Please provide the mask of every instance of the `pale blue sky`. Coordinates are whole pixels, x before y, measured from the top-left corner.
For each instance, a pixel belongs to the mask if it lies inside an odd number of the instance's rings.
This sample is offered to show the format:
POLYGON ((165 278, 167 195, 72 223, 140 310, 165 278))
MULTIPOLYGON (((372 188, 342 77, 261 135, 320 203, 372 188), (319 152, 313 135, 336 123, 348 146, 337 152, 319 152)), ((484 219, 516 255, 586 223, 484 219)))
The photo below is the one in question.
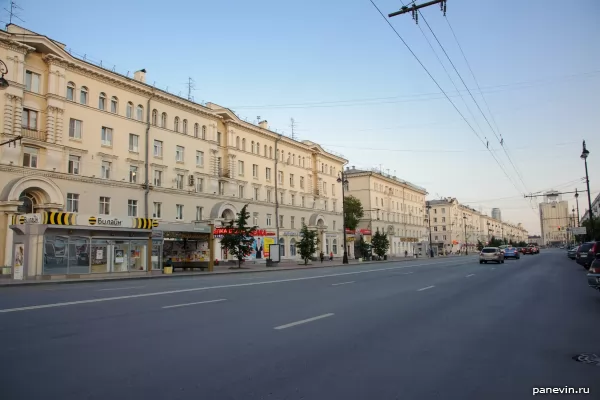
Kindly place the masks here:
MULTIPOLYGON (((24 27, 65 43, 71 49, 124 72, 147 68, 147 79, 172 92, 185 94, 187 77, 196 79, 195 101, 210 101, 229 107, 248 120, 267 119, 272 128, 290 133, 289 120, 292 116, 298 122, 298 138, 314 140, 347 157, 356 167, 381 167, 428 189, 431 198, 452 196, 486 212, 492 207, 501 207, 504 219, 523 222, 532 234, 540 231, 537 211, 533 211, 451 105, 437 93, 438 89, 367 0, 309 0, 294 2, 269 0, 241 1, 115 1, 19 0, 24 27)), ((600 191, 600 1, 596 0, 530 0, 507 4, 493 0, 449 0, 448 17, 476 75, 514 162, 521 172, 528 191, 584 188, 584 183, 564 185, 585 175, 580 156, 582 139, 586 138, 591 154, 589 159, 592 193, 600 191)), ((446 91, 455 90, 410 15, 394 17, 391 22, 446 91)), ((471 89, 476 87, 438 6, 424 10, 424 15, 471 89)), ((492 148, 499 149, 499 143, 466 93, 466 98, 492 148)), ((399 9, 400 1, 376 0, 385 14, 399 9)), ((516 184, 525 191, 503 152, 497 153, 516 184)), ((459 97, 452 97, 465 116, 471 117, 459 97)), ((479 95, 472 91, 484 111, 488 112, 479 95)), ((422 19, 419 26, 431 37, 422 19)))

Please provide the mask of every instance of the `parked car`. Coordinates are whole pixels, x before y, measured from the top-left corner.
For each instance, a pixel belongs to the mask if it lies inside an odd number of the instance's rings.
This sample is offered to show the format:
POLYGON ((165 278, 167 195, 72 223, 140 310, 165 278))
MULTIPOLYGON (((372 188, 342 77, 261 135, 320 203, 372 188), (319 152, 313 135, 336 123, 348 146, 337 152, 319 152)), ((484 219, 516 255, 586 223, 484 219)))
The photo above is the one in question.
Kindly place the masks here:
POLYGON ((504 249, 504 257, 505 259, 509 258, 520 259, 520 254, 516 248, 510 246, 504 249))
POLYGON ((594 259, 591 263, 587 277, 589 286, 597 290, 600 290, 600 253, 595 253, 594 259))
POLYGON ((523 246, 521 254, 522 253, 523 254, 533 254, 532 252, 532 248, 530 247, 524 247, 523 246))
POLYGON ((576 258, 576 254, 579 246, 575 246, 568 249, 567 254, 568 258, 575 260, 576 258))
POLYGON ((588 251, 591 249, 594 242, 588 242, 581 245, 580 245, 576 253, 576 262, 580 265, 587 269, 588 269, 590 265, 593 260, 590 256, 588 260, 588 251))
POLYGON ((479 260, 480 264, 486 263, 489 261, 494 261, 498 263, 504 263, 504 255, 501 250, 497 247, 484 247, 481 251, 479 256, 479 260))

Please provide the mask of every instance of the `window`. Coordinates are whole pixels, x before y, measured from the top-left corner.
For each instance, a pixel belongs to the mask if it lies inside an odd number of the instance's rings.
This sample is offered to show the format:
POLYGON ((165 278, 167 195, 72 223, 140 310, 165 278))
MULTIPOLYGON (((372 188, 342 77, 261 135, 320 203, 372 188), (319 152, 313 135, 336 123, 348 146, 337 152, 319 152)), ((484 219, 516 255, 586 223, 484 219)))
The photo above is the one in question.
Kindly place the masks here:
POLYGON ((282 185, 283 185, 283 178, 284 176, 283 171, 278 171, 278 183, 282 185))
POLYGON ((23 152, 24 150, 23 159, 23 166, 33 168, 37 168, 38 164, 38 149, 33 147, 25 146, 23 146, 23 152))
POLYGON ((66 96, 67 100, 72 101, 74 101, 75 85, 73 82, 69 82, 67 85, 67 89, 66 96))
POLYGON ((445 208, 440 209, 442 210, 442 214, 445 214, 445 208))
POLYGON ((206 140, 206 126, 203 125, 202 128, 202 140, 206 140))
POLYGON ((446 225, 442 226, 442 230, 445 231, 446 231, 446 226, 444 226, 446 225))
POLYGON ((176 161, 179 162, 184 162, 184 147, 182 146, 176 146, 176 161))
POLYGON ((438 236, 435 236, 434 239, 435 240, 437 241, 438 240, 438 236))
POLYGON ((109 215, 110 213, 110 197, 106 197, 102 196, 99 199, 99 214, 104 215, 109 215))
POLYGON ((300 188, 303 189, 304 189, 304 177, 300 177, 300 188))
POLYGON ((327 211, 328 211, 328 200, 325 200, 324 203, 324 210, 327 211))
POLYGON ((259 199, 259 195, 260 189, 256 187, 254 189, 254 200, 258 201, 259 199))
POLYGON ((267 154, 268 149, 267 151, 267 145, 264 145, 264 151, 263 155, 266 157, 268 153, 267 154))
POLYGON ((305 197, 303 196, 301 196, 301 206, 304 207, 305 207, 305 197))
POLYGON ((22 128, 33 130, 37 130, 38 112, 36 111, 24 108, 22 114, 22 128))
POLYGON ((334 199, 332 202, 332 211, 335 212, 336 210, 337 203, 334 199))
POLYGON ((154 173, 153 185, 158 187, 162 186, 163 171, 161 170, 155 170, 154 173))
POLYGON ((259 142, 257 142, 256 147, 256 154, 259 155, 260 155, 260 146, 259 142))
POLYGON ((294 187, 294 176, 295 175, 291 174, 289 175, 290 187, 294 187))
POLYGON ((253 224, 254 226, 258 226, 259 224, 259 214, 255 212, 253 214, 253 224))
POLYGON ((271 168, 266 168, 266 180, 269 181, 271 180, 271 168))
POLYGON ((106 94, 102 92, 101 92, 99 96, 99 100, 98 105, 99 110, 104 111, 106 108, 106 94))
POLYGON ((284 204, 284 194, 282 191, 280 194, 280 200, 279 204, 284 204))
POLYGON ((336 230, 336 222, 334 219, 333 223, 333 227, 332 225, 333 230, 336 230))
POLYGON ((118 114, 118 101, 117 97, 113 96, 111 99, 111 112, 116 114, 117 112, 118 114))
POLYGON ((161 127, 163 128, 167 128, 167 114, 163 112, 161 115, 161 127))
POLYGON ((129 168, 129 182, 132 183, 137 183, 138 167, 134 165, 131 165, 129 168))
POLYGON ((88 91, 87 87, 83 86, 80 91, 80 103, 86 105, 87 105, 88 99, 88 91))
POLYGON ((240 137, 238 136, 236 136, 236 149, 238 149, 239 151, 240 147, 240 137))
POLYGON ((258 166, 257 164, 253 164, 252 169, 253 173, 252 171, 253 178, 258 178, 258 166))
POLYGON ((188 123, 187 119, 184 119, 182 124, 183 132, 183 133, 187 134, 188 130, 188 123))
POLYGON ((67 200, 66 211, 69 212, 78 212, 79 208, 78 209, 79 201, 79 194, 71 193, 67 193, 67 200))
POLYGON ((199 125, 197 122, 194 126, 194 137, 197 138, 199 137, 199 125))
POLYGON ((244 176, 244 162, 240 160, 238 162, 238 175, 240 176, 244 176))
POLYGON ((158 157, 162 158, 163 154, 163 142, 158 140, 154 140, 153 148, 154 150, 154 157, 158 157))
MULTIPOLYGON (((323 191, 323 195, 327 195, 327 190, 326 192, 327 185, 324 181, 322 185, 323 191)), ((383 204, 383 198, 382 200, 382 206, 383 204)))
POLYGON ((111 163, 112 162, 106 161, 102 161, 101 164, 101 178, 104 179, 110 179, 111 163))
POLYGON ((79 156, 73 155, 69 155, 68 166, 68 173, 71 174, 79 175, 80 173, 80 163, 81 157, 79 156))
POLYGON ((101 132, 101 144, 104 146, 112 146, 112 135, 113 131, 112 128, 102 127, 101 132))
POLYGON ((273 159, 271 158, 273 158, 272 150, 273 150, 271 146, 269 148, 269 158, 273 159))
POLYGON ((40 74, 35 73, 27 70, 26 73, 26 90, 38 93, 40 92, 40 74))
POLYGON ((437 217, 434 217, 434 223, 437 223, 437 217))
POLYGON ((139 149, 139 136, 135 134, 129 134, 129 151, 131 152, 138 153, 139 149))
POLYGON ((445 217, 442 217, 442 221, 440 222, 446 222, 446 221, 445 217))
POLYGON ((184 175, 182 174, 177 174, 176 177, 175 181, 176 183, 176 188, 181 190, 183 189, 184 175))
POLYGON ((126 117, 129 118, 133 118, 133 107, 134 107, 132 102, 128 102, 126 108, 126 117))
POLYGON ((203 167, 204 165, 204 153, 201 151, 196 151, 196 166, 203 167))
POLYGON ((178 220, 183 220, 184 210, 184 206, 180 204, 176 204, 176 215, 175 219, 178 220))
POLYGON ((242 150, 245 151, 246 151, 246 141, 244 137, 242 140, 242 150))
POLYGON ((142 105, 138 105, 136 109, 136 119, 139 121, 143 121, 143 107, 142 105))
POLYGON ((301 226, 304 226, 305 224, 305 217, 301 217, 301 226))
POLYGON ((438 228, 439 227, 435 226, 434 229, 434 231, 438 231, 437 227, 438 228))
POLYGON ((180 121, 179 117, 175 117, 174 122, 174 128, 175 132, 179 132, 179 127, 180 121))
POLYGON ((332 250, 333 254, 337 254, 337 239, 334 238, 332 241, 332 250))
POLYGON ((281 257, 285 257, 285 240, 284 238, 280 238, 279 241, 280 249, 280 253, 281 257))
POLYGON ((82 135, 82 121, 70 118, 69 129, 69 137, 75 139, 81 139, 82 135))
POLYGON ((283 227, 284 225, 283 220, 284 222, 284 215, 279 215, 279 227, 283 227))
POLYGON ((222 143, 222 136, 221 132, 217 132, 217 143, 220 147, 222 143))
POLYGON ((203 178, 198 178, 197 176, 196 180, 195 189, 197 193, 202 193, 203 191, 203 178))
POLYGON ((136 217, 137 215, 138 201, 136 200, 128 200, 128 216, 132 217, 136 217))
POLYGON ((253 140, 251 143, 251 152, 254 153, 255 153, 255 143, 253 140))
POLYGON ((238 188, 238 197, 240 198, 244 198, 244 187, 243 185, 239 185, 238 188))
POLYGON ((292 193, 290 197, 291 199, 291 203, 290 203, 292 206, 295 205, 295 195, 293 194, 292 193))
POLYGON ((267 202, 272 202, 272 192, 271 190, 267 190, 267 202))
POLYGON ((266 226, 271 226, 272 224, 272 214, 266 214, 266 226))
POLYGON ((154 202, 153 205, 153 218, 161 218, 162 212, 162 203, 158 202, 154 202))
POLYGON ((157 126, 158 113, 156 109, 155 108, 152 112, 152 117, 151 121, 153 126, 157 126))
POLYGON ((331 187, 331 194, 334 198, 335 196, 335 184, 332 184, 331 187))
POLYGON ((201 221, 203 218, 203 207, 199 206, 196 206, 196 221, 201 221))
POLYGON ((295 228, 295 218, 296 217, 292 216, 290 218, 290 228, 293 229, 295 228))
POLYGON ((444 241, 448 238, 447 237, 446 235, 443 235, 443 239, 444 241))

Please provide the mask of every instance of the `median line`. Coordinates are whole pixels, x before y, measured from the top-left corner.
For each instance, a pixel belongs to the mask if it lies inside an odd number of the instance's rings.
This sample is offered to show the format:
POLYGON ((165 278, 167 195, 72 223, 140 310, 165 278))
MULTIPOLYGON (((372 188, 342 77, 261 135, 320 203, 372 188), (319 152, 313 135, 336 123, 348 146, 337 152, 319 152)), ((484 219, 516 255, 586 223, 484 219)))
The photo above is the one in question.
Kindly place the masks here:
POLYGON ((276 330, 280 330, 284 329, 314 321, 329 317, 334 315, 334 313, 328 313, 322 315, 302 320, 283 325, 275 327, 273 328, 276 330))
POLYGON ((355 281, 347 281, 349 282, 345 282, 335 283, 330 286, 336 286, 350 284, 355 283, 355 281))
POLYGON ((429 286, 427 287, 423 287, 425 288, 418 289, 418 291, 422 291, 430 289, 436 287, 434 286, 429 286))
POLYGON ((147 286, 131 286, 129 287, 121 287, 113 288, 99 289, 96 291, 109 291, 120 290, 133 289, 140 288, 144 288, 147 286))
POLYGON ((173 308, 189 306, 194 305, 210 303, 213 303, 225 301, 228 299, 217 299, 215 300, 211 300, 196 302, 179 304, 166 306, 163 306, 162 309, 166 309, 173 308))
POLYGON ((475 276, 475 274, 470 274, 465 277, 468 278, 472 276, 475 276))

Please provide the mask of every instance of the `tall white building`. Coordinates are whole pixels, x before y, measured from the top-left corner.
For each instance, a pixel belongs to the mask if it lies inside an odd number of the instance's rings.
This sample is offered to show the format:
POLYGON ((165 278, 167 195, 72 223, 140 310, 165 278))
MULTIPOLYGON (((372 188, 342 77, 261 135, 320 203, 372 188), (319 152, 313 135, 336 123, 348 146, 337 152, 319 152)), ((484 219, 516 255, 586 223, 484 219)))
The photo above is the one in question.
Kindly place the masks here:
POLYGON ((493 218, 499 221, 502 221, 501 214, 501 210, 498 208, 492 208, 491 213, 492 218, 493 218))
POLYGON ((569 206, 568 201, 562 200, 561 196, 555 191, 550 191, 545 193, 543 202, 539 203, 539 207, 542 245, 554 245, 567 243, 567 229, 570 223, 569 206))

